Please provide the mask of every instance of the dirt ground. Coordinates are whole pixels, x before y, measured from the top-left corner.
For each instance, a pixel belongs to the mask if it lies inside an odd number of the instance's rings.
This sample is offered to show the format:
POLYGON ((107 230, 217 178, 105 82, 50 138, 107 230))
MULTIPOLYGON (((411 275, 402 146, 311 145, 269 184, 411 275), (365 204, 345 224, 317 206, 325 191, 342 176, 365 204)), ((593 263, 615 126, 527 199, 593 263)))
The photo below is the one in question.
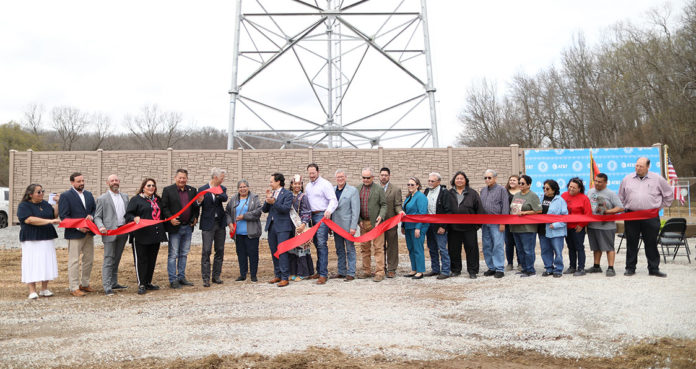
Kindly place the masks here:
MULTIPOLYGON (((58 366, 62 368, 293 368, 505 368, 513 369, 532 368, 649 368, 653 367, 696 368, 696 340, 686 339, 662 338, 645 340, 624 348, 612 358, 600 357, 568 358, 550 356, 536 351, 504 348, 481 351, 440 360, 408 360, 380 355, 366 356, 351 356, 338 349, 312 346, 273 356, 257 354, 227 355, 212 355, 195 358, 186 357, 175 359, 147 358, 111 361, 95 364, 58 366)), ((28 292, 26 285, 20 283, 21 250, 0 250, 0 302, 25 301, 28 292)), ((52 299, 76 299, 69 295, 67 279, 67 249, 57 249, 59 277, 48 285, 55 295, 52 299)), ((132 250, 127 246, 121 262, 119 282, 131 286, 118 295, 130 295, 136 298, 136 286, 132 250)), ((160 250, 153 282, 161 286, 162 290, 154 292, 158 299, 166 299, 179 292, 168 288, 166 268, 167 249, 165 244, 160 250)), ((103 249, 97 245, 91 283, 98 291, 82 299, 101 305, 101 299, 106 299, 101 288, 101 262, 103 258, 103 249)), ((188 261, 187 273, 190 280, 197 285, 186 290, 199 292, 214 290, 216 286, 206 290, 195 276, 200 276, 200 246, 193 245, 188 261)), ((222 277, 227 287, 239 273, 233 245, 227 243, 222 277)), ((263 240, 260 246, 259 283, 263 283, 272 277, 272 264, 267 246, 263 240)), ((0 341, 26 337, 20 332, 9 331, 0 324, 0 341)), ((330 252, 330 266, 335 266, 335 253, 330 252)), ((0 368, 5 366, 0 359, 0 368)), ((4 315, 0 313, 1 323, 4 315)))

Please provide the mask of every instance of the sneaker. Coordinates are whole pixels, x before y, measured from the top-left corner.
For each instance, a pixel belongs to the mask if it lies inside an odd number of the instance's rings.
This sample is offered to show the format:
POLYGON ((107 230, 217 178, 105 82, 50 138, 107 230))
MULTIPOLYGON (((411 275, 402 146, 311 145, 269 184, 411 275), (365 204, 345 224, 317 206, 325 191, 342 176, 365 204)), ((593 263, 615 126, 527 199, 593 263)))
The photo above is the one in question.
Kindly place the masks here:
POLYGON ((495 273, 494 278, 501 278, 505 276, 504 272, 498 271, 496 272, 495 273))
POLYGON ((46 289, 39 292, 38 295, 44 297, 49 297, 53 296, 53 294, 50 290, 46 289))
POLYGON ((183 286, 194 286, 194 284, 186 279, 187 278, 183 278, 179 279, 179 284, 183 286))
POLYGON ((496 272, 494 270, 490 270, 490 269, 483 273, 484 276, 491 276, 495 275, 496 272))
POLYGON ((635 270, 630 269, 626 269, 624 273, 624 276, 631 276, 635 275, 635 270))
POLYGON ((611 277, 616 276, 616 273, 614 269, 607 269, 606 271, 606 275, 607 277, 611 277))
POLYGON ((251 279, 252 282, 257 282, 258 280, 256 276, 252 276, 251 279))
POLYGON ((541 276, 543 277, 547 277, 552 275, 553 274, 545 271, 544 271, 541 276))
POLYGON ((573 273, 573 276, 584 276, 586 273, 584 269, 578 269, 577 271, 573 273))
POLYGON ((109 290, 105 290, 105 296, 111 296, 115 295, 114 291, 111 289, 107 289, 109 290))
POLYGON ((594 266, 586 270, 586 273, 601 273, 604 271, 600 268, 602 267, 594 267, 594 266))
POLYGON ((518 271, 523 271, 523 267, 520 265, 518 265, 517 268, 518 271))
POLYGON ((28 297, 28 299, 33 300, 38 299, 39 295, 35 292, 31 292, 28 297))
MULTIPOLYGON (((378 274, 376 274, 373 279, 374 282, 380 282, 385 278, 384 275, 378 274)), ((422 274, 421 277, 422 279, 422 274)))
POLYGON ((245 281, 246 279, 246 277, 240 276, 236 278, 235 281, 245 281))
POLYGON ((505 268, 505 271, 512 271, 513 269, 513 265, 511 264, 507 264, 505 268))
POLYGON ((519 276, 522 278, 531 277, 536 275, 536 273, 523 273, 523 274, 519 276))
POLYGON ((569 267, 567 270, 562 273, 564 274, 574 274, 576 272, 576 268, 569 267))
POLYGON ((117 283, 118 284, 114 284, 112 287, 113 290, 122 289, 127 289, 128 287, 129 286, 121 285, 117 283))
POLYGON ((158 290, 161 288, 157 285, 155 285, 150 283, 145 285, 146 290, 158 290))
POLYGON ((477 274, 473 273, 470 273, 469 276, 470 279, 477 279, 477 274))
POLYGON ((146 293, 147 292, 146 287, 145 285, 140 285, 138 288, 137 294, 142 295, 146 293))

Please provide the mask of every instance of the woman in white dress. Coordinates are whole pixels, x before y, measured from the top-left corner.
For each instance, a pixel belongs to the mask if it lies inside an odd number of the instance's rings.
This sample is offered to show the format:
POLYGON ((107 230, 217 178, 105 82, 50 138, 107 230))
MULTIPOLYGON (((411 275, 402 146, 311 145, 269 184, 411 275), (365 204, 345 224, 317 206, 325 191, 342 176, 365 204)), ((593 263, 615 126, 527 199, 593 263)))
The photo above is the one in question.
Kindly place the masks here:
POLYGON ((57 278, 58 272, 56 255, 54 243, 54 239, 58 237, 54 225, 60 223, 58 216, 58 201, 52 206, 43 199, 44 191, 40 184, 31 184, 27 188, 17 211, 17 216, 20 222, 20 241, 22 252, 22 282, 29 284, 29 299, 36 299, 40 296, 49 297, 54 294, 48 289, 48 281, 57 278), (37 295, 36 284, 41 281, 41 289, 37 295))

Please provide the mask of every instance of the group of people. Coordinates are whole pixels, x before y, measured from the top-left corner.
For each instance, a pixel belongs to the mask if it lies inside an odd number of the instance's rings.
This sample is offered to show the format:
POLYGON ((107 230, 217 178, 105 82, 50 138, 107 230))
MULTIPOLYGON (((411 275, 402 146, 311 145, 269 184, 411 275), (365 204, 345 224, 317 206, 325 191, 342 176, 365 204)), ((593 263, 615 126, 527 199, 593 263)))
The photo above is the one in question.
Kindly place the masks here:
MULTIPOLYGON (((164 188, 160 197, 154 178, 145 178, 135 196, 130 198, 119 190, 120 179, 114 173, 107 178, 108 191, 95 200, 89 191, 84 190, 84 176, 77 172, 70 176, 71 188, 54 199, 56 203, 51 205, 43 199, 44 191, 38 183, 28 186, 18 210, 22 251, 22 281, 29 284, 30 299, 52 295, 46 284, 57 277, 57 262, 53 241, 57 236, 54 225, 67 218, 85 218, 93 221, 102 234, 130 222, 167 219, 179 213, 173 220, 143 227, 124 235, 102 236, 104 247, 102 283, 106 296, 127 287, 118 283, 118 269, 121 255, 128 240, 132 243, 139 294, 160 288, 151 281, 160 244, 168 240, 168 280, 172 289, 194 285, 186 277, 186 265, 194 226, 199 225, 202 233, 201 277, 204 287, 223 283, 221 278, 226 232, 233 234, 239 266, 239 281, 257 281, 262 213, 268 214, 265 224, 270 252, 276 254, 278 245, 327 218, 351 235, 365 234, 396 214, 510 214, 522 216, 534 214, 612 214, 665 207, 672 203, 672 189, 664 178, 649 170, 650 160, 640 157, 636 163, 636 172, 624 177, 618 195, 607 188, 608 178, 601 172, 594 177, 594 186, 585 195, 585 184, 578 178, 570 179, 564 194, 555 180, 544 180, 542 196, 531 191, 532 179, 526 175, 511 175, 505 186, 498 184, 496 171, 489 169, 484 172, 485 186, 478 192, 470 187, 469 177, 462 171, 455 172, 448 189, 439 173, 430 173, 425 191, 418 177, 408 178, 406 197, 391 181, 391 170, 385 167, 375 174, 369 166, 361 171, 362 184, 357 188, 347 183, 345 170, 335 170, 335 185, 321 176, 317 163, 307 165, 307 184, 298 173, 290 179, 288 190, 283 173, 272 173, 264 197, 253 193, 247 180, 238 180, 236 194, 229 196, 223 182, 227 171, 219 168, 212 168, 210 182, 197 189, 187 184, 188 172, 184 169, 177 170, 173 184, 164 188), (220 191, 212 191, 197 197, 199 192, 219 187, 220 191), (41 282, 41 290, 37 293, 36 282, 41 282), (215 251, 211 269, 210 256, 215 251)), ((544 268, 543 276, 582 275, 599 272, 602 253, 607 253, 607 276, 615 276, 614 222, 522 224, 460 224, 403 222, 401 232, 405 235, 410 261, 410 272, 403 276, 415 279, 434 276, 443 280, 463 273, 462 246, 466 257, 466 272, 472 280, 479 275, 478 229, 482 230, 482 249, 487 270, 482 275, 503 278, 506 271, 512 271, 516 251, 519 273, 523 277, 535 276, 535 250, 538 236, 544 268), (594 257, 594 265, 587 270, 584 241, 586 234, 594 257), (565 271, 562 253, 564 242, 568 245, 569 265, 565 271), (424 243, 430 254, 430 272, 426 274, 424 243)), ((323 222, 311 241, 273 258, 274 277, 268 282, 284 288, 292 280, 315 279, 317 284, 325 284, 329 278, 351 281, 357 278, 371 278, 376 282, 395 277, 399 259, 397 226, 369 241, 361 243, 362 271, 358 273, 355 243, 334 232, 337 272, 329 276, 328 258, 329 227, 323 222), (312 259, 312 242, 316 253, 316 265, 312 259)), ((89 285, 93 259, 93 233, 87 228, 65 228, 65 237, 68 241, 68 277, 71 294, 78 297, 96 291, 89 285)), ((649 275, 666 277, 660 270, 656 241, 660 224, 659 217, 624 222, 627 247, 625 275, 635 275, 639 239, 644 239, 649 275)))

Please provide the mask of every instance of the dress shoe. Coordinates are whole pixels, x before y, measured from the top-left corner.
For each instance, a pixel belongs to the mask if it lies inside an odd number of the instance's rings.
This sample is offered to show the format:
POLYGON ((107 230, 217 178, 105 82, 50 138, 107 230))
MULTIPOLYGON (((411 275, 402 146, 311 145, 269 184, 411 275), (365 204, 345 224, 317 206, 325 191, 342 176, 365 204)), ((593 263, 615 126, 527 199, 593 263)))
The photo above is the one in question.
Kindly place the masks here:
POLYGON ((187 278, 183 278, 179 279, 179 284, 183 286, 194 286, 194 284, 186 279, 187 278))
POLYGON ((79 289, 76 290, 72 291, 71 290, 71 295, 75 296, 76 297, 82 297, 86 294, 79 289))
POLYGON ((218 284, 223 284, 223 281, 219 278, 213 278, 212 281, 213 283, 218 284))
POLYGON ((469 276, 470 279, 477 279, 477 274, 475 273, 470 273, 469 276))
POLYGON ((505 272, 500 271, 496 271, 494 277, 495 278, 503 278, 505 274, 503 273, 505 272))
POLYGON ((350 276, 346 276, 344 280, 344 281, 349 282, 354 280, 355 278, 355 277, 348 275, 350 276))
POLYGON ((485 276, 491 276, 495 275, 495 271, 490 269, 488 270, 482 274, 485 276))
POLYGON ((274 284, 277 283, 281 281, 281 279, 277 277, 275 277, 267 282, 270 284, 274 284))
POLYGON ((569 268, 565 269, 567 270, 562 273, 564 274, 574 274, 576 272, 576 268, 569 267, 569 268))
POLYGON ((284 280, 280 281, 277 285, 279 287, 284 287, 289 285, 289 284, 288 280, 284 280))
POLYGON ((452 272, 451 276, 454 277, 460 276, 461 274, 461 272, 452 272))
POLYGON ((161 288, 157 285, 156 285, 149 283, 150 284, 146 284, 145 287, 148 290, 158 290, 161 288))
POLYGON ((329 277, 332 279, 342 279, 346 277, 345 275, 339 274, 333 274, 329 277))
POLYGON ((244 277, 240 276, 236 278, 235 281, 245 281, 246 279, 246 277, 244 277))
POLYGON ((376 274, 373 278, 373 281, 376 282, 380 282, 385 279, 384 275, 380 274, 376 274))
POLYGON ((173 289, 180 289, 181 287, 180 283, 176 280, 172 282, 170 282, 170 287, 173 289))
POLYGON ((436 279, 441 280, 448 279, 450 276, 449 275, 439 274, 436 279))
POLYGON ((427 277, 430 277, 437 276, 441 273, 437 273, 432 271, 431 272, 424 275, 427 277))
POLYGON ((419 273, 415 274, 412 278, 413 279, 421 279, 425 276, 424 275, 423 273, 419 273))
POLYGON ((114 291, 111 289, 107 289, 109 290, 105 290, 105 296, 111 296, 115 295, 114 291))
POLYGON ((127 289, 128 287, 128 286, 117 284, 113 285, 112 288, 113 290, 122 289, 127 289))
POLYGON ((250 278, 252 282, 257 282, 258 280, 256 276, 253 276, 250 278))
POLYGON ((389 271, 386 275, 387 278, 395 278, 396 274, 394 271, 389 271))
POLYGON ((626 269, 624 273, 624 276, 631 276, 635 275, 635 271, 636 270, 626 269))
POLYGON ((203 281, 203 287, 206 287, 207 288, 211 286, 209 281, 203 281))
POLYGON ((321 276, 317 273, 318 274, 315 274, 308 278, 311 279, 319 279, 320 277, 321 276))
POLYGON ((662 272, 658 270, 656 271, 650 271, 649 274, 651 276, 661 277, 663 278, 667 277, 667 274, 662 272))
POLYGON ((96 291, 89 286, 84 286, 84 287, 80 285, 78 289, 84 292, 94 292, 96 291))
POLYGON ((412 278, 418 273, 413 272, 415 273, 411 273, 405 274, 402 276, 408 278, 412 278))
POLYGON ((554 273, 553 276, 555 278, 561 278, 562 276, 562 274, 560 273, 554 273))
POLYGON ((142 295, 146 293, 147 292, 146 290, 146 286, 142 285, 141 284, 138 288, 137 294, 142 295))
POLYGON ((322 285, 326 283, 327 279, 326 277, 320 276, 317 281, 316 284, 322 285))
POLYGON ((553 274, 546 271, 545 271, 540 275, 543 277, 547 277, 552 275, 553 274))

